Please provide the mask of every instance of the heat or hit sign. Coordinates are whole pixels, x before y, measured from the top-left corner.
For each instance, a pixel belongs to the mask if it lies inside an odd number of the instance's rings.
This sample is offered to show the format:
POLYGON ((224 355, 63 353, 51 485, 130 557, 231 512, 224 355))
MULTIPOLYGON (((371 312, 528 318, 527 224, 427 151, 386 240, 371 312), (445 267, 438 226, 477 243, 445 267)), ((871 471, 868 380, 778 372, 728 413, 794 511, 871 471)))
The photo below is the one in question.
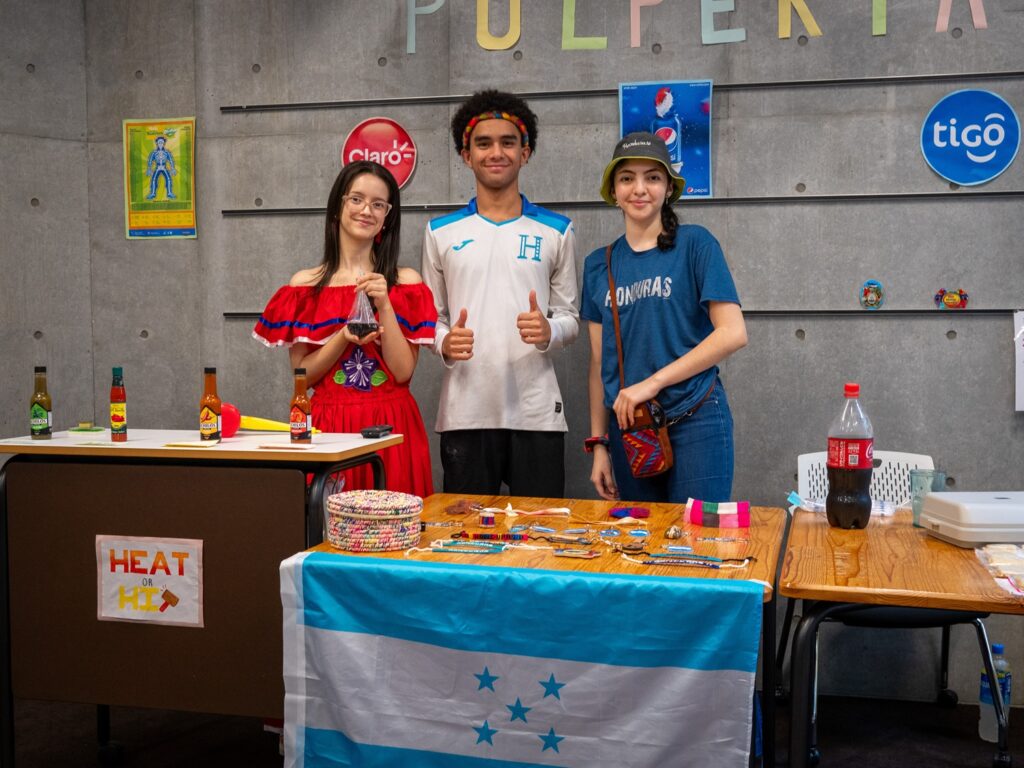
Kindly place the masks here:
POLYGON ((97 610, 99 620, 142 622, 203 627, 202 540, 96 535, 97 576, 97 610))

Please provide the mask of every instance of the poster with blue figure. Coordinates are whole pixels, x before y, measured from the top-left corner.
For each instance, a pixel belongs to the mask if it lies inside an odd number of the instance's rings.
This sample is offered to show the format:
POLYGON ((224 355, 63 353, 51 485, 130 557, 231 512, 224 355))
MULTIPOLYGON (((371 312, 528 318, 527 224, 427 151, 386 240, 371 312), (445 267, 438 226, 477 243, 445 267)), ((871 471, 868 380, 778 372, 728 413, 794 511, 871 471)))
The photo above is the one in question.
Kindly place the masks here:
POLYGON ((166 119, 132 119, 123 121, 125 216, 126 238, 131 239, 174 238, 196 238, 195 173, 195 117, 166 119))
POLYGON ((620 136, 637 131, 646 131, 656 134, 665 140, 675 171, 686 180, 683 197, 712 197, 711 150, 712 80, 686 80, 619 84, 620 136))

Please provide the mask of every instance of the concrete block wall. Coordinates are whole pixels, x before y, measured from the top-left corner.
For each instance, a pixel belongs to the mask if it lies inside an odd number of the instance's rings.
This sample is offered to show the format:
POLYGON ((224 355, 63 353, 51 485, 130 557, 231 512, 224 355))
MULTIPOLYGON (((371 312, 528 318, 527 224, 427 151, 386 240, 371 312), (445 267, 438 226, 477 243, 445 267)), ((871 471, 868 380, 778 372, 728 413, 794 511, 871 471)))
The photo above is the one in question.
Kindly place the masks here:
MULTIPOLYGON (((615 89, 620 82, 704 78, 716 81, 712 135, 715 201, 681 204, 680 218, 707 226, 722 241, 748 314, 750 345, 722 367, 737 425, 736 497, 779 506, 793 487, 797 453, 821 450, 845 380, 860 380, 880 448, 931 453, 958 489, 1022 487, 1024 417, 1014 412, 1010 315, 927 313, 937 288, 967 288, 973 309, 1011 309, 1022 305, 1023 161, 978 190, 1004 196, 965 196, 934 174, 921 159, 917 136, 926 113, 939 97, 957 88, 988 87, 1024 110, 1024 4, 1019 0, 984 0, 988 29, 975 29, 967 0, 954 1, 948 32, 935 32, 936 4, 887 0, 887 35, 871 35, 871 3, 808 2, 824 34, 812 37, 794 13, 791 39, 779 39, 777 2, 737 0, 735 12, 715 14, 715 28, 746 29, 745 42, 702 45, 700 2, 672 0, 641 10, 639 47, 630 47, 629 3, 575 0, 575 35, 607 38, 601 50, 564 50, 562 2, 522 2, 521 37, 509 51, 486 51, 476 41, 476 2, 453 0, 415 18, 416 53, 407 53, 408 0, 367 3, 354 0, 200 0, 185 4, 152 0, 0 0, 0 311, 6 333, 0 334, 0 435, 23 434, 33 364, 48 364, 58 428, 105 415, 110 365, 125 365, 133 427, 193 427, 202 365, 218 365, 221 395, 249 413, 282 419, 291 387, 286 357, 251 340, 252 321, 224 315, 255 312, 291 274, 320 260, 322 215, 265 215, 268 210, 324 206, 347 132, 365 117, 384 114, 401 122, 418 143, 418 168, 402 197, 406 205, 463 203, 473 192, 473 179, 454 152, 448 130, 453 105, 418 103, 288 111, 223 112, 225 106, 458 95, 489 86, 525 93, 615 89), (140 242, 124 240, 121 140, 123 118, 197 116, 198 240, 140 242), (856 293, 868 277, 885 283, 887 310, 922 310, 922 314, 859 313, 856 293), (935 74, 959 75, 952 80, 881 80, 935 74), (822 79, 851 81, 827 86, 793 84, 822 79), (1018 73, 992 81, 980 76, 992 72, 1018 73)), ((593 206, 602 170, 618 133, 615 95, 555 96, 531 101, 540 118, 539 149, 521 177, 525 194, 575 219, 579 260, 622 232, 616 210, 593 206)), ((822 691, 931 698, 939 633, 861 633, 829 630, 823 641, 822 691), (870 677, 827 660, 889 647, 870 677), (904 678, 893 671, 911 654, 921 659, 904 678)), ((567 442, 568 496, 591 497, 588 460, 577 447, 589 431, 586 398, 587 345, 582 341, 560 354, 557 364, 571 430, 567 442)), ((965 701, 976 698, 978 658, 967 629, 954 631, 953 683, 965 701)), ((441 365, 425 353, 412 384, 429 430, 435 417, 441 365)), ((404 214, 402 264, 418 268, 426 213, 404 214)), ((993 616, 989 634, 1007 642, 1014 665, 1024 668, 1021 621, 993 616)), ((508 2, 489 0, 490 30, 500 36, 508 26, 508 2)))

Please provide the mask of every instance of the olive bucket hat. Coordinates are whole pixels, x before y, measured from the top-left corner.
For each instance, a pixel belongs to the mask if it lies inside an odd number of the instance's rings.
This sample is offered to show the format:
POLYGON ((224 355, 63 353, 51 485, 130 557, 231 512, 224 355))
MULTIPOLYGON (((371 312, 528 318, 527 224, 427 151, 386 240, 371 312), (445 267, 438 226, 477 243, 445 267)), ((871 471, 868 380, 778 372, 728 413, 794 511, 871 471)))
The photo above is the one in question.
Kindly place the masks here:
POLYGON ((617 164, 626 160, 650 160, 661 164, 665 169, 674 187, 668 198, 669 203, 675 202, 682 194, 685 184, 685 180, 673 172, 670 158, 666 144, 660 137, 648 132, 635 132, 626 135, 617 143, 611 160, 604 170, 600 190, 601 197, 609 204, 615 205, 615 200, 612 194, 612 175, 617 164))

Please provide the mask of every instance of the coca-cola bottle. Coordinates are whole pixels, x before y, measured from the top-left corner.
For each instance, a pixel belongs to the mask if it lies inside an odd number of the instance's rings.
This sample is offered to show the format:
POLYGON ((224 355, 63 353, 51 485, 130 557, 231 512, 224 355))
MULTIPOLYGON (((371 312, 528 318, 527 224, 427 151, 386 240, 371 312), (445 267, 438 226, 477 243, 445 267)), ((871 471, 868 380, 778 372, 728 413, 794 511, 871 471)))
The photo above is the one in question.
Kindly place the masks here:
POLYGON ((872 504, 869 492, 873 465, 873 432, 871 423, 859 403, 860 386, 856 383, 850 382, 845 384, 844 393, 846 399, 843 410, 830 427, 828 437, 827 471, 829 487, 825 505, 828 522, 835 527, 847 529, 862 529, 868 525, 872 504))

